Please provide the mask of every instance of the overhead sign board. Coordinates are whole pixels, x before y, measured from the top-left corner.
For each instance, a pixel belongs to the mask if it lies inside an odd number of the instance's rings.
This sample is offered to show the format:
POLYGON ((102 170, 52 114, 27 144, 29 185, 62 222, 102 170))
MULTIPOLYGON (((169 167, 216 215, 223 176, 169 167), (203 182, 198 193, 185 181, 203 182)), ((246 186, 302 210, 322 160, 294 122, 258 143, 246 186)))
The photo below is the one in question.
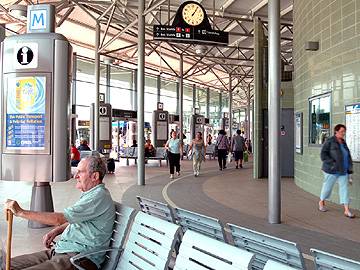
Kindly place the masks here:
POLYGON ((188 43, 205 44, 215 44, 228 45, 229 41, 229 34, 226 32, 216 30, 202 29, 195 29, 195 27, 178 27, 162 25, 153 25, 153 36, 154 40, 164 40, 168 41, 188 43))

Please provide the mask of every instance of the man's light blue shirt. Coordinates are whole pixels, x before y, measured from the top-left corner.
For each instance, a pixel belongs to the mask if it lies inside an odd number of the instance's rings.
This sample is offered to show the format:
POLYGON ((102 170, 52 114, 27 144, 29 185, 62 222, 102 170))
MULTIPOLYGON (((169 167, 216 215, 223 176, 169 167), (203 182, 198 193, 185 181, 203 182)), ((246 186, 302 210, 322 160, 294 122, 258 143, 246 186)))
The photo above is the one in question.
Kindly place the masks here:
MULTIPOLYGON (((82 193, 79 200, 72 206, 64 209, 64 215, 69 224, 62 234, 60 241, 58 241, 55 247, 55 252, 57 253, 84 252, 99 248, 108 248, 115 218, 115 207, 109 191, 106 189, 104 184, 100 184, 87 191, 82 193)), ((104 259, 104 254, 94 255, 89 257, 99 268, 104 259)))

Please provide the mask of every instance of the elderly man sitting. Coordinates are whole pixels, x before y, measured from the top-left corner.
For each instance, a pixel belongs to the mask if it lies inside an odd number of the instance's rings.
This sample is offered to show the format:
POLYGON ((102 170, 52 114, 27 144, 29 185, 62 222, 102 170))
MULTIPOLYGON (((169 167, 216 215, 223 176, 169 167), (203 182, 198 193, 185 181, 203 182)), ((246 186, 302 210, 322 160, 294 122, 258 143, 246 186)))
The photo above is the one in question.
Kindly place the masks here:
MULTIPOLYGON (((69 258, 81 252, 85 252, 97 248, 107 248, 111 237, 115 215, 115 209, 113 201, 109 192, 102 182, 106 172, 106 166, 101 158, 90 156, 80 161, 75 178, 77 181, 76 188, 82 191, 80 198, 74 205, 64 209, 64 213, 35 212, 22 209, 16 201, 8 200, 5 204, 5 209, 11 210, 16 216, 45 224, 57 226, 43 237, 43 243, 48 250, 19 256, 12 259, 12 265, 11 269, 15 270, 19 269, 32 270, 66 270, 75 269, 71 264, 69 258), (52 245, 54 238, 61 234, 60 240, 56 243, 54 249, 52 245)), ((79 263, 83 268, 91 270, 99 268, 104 259, 104 255, 100 256, 93 255, 79 263)))

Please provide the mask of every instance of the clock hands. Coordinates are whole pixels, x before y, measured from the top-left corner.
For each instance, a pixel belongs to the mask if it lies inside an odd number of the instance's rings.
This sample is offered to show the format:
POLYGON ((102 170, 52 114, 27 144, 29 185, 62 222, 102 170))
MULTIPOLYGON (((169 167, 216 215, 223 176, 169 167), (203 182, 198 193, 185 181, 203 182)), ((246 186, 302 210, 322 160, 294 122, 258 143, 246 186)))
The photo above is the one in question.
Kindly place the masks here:
POLYGON ((193 11, 192 17, 193 17, 198 9, 198 8, 197 6, 194 12, 193 11))

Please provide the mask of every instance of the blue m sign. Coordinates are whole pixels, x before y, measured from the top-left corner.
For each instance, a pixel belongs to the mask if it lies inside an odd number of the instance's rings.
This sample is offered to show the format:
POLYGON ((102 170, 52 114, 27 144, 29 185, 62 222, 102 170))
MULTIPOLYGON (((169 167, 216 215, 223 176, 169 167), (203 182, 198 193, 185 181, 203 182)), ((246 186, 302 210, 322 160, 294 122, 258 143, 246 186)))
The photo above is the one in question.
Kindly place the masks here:
POLYGON ((47 10, 31 10, 30 13, 30 28, 31 30, 46 29, 47 23, 47 10))

